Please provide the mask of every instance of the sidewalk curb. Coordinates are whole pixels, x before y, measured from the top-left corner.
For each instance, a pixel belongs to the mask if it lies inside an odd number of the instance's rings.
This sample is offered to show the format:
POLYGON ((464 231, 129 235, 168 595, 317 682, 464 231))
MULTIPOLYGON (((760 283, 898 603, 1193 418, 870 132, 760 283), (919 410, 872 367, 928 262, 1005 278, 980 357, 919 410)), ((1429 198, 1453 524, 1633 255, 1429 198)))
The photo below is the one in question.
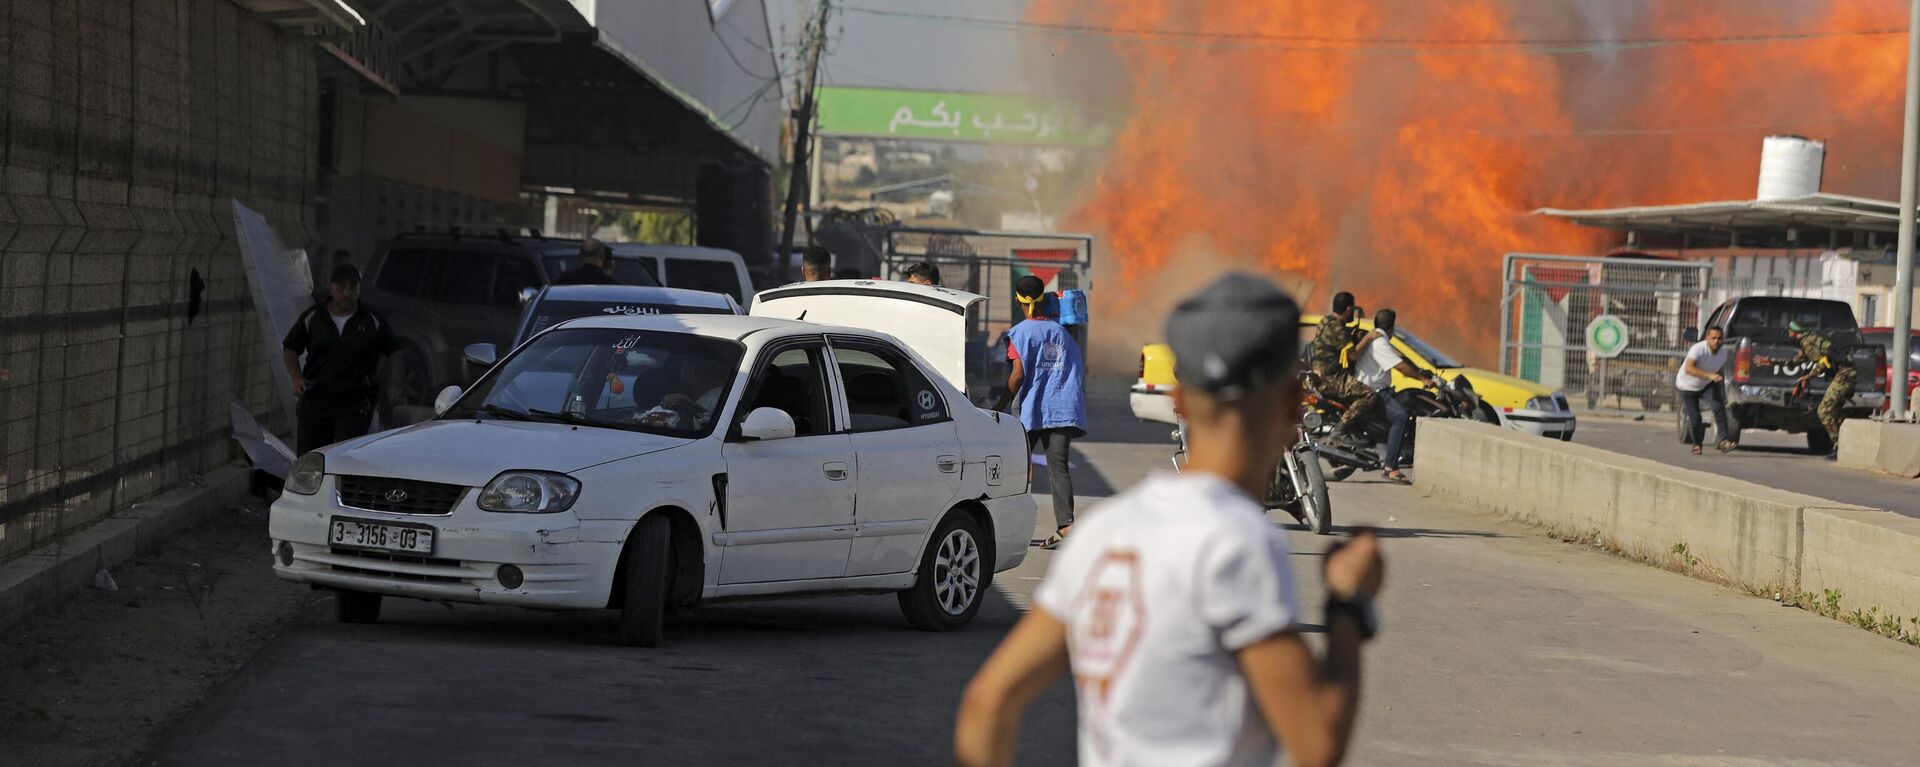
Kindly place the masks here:
POLYGON ((180 486, 107 517, 56 542, 0 566, 0 629, 14 624, 82 588, 90 587, 97 570, 114 568, 137 555, 157 548, 167 539, 248 496, 250 473, 246 467, 225 467, 206 474, 204 487, 180 486))

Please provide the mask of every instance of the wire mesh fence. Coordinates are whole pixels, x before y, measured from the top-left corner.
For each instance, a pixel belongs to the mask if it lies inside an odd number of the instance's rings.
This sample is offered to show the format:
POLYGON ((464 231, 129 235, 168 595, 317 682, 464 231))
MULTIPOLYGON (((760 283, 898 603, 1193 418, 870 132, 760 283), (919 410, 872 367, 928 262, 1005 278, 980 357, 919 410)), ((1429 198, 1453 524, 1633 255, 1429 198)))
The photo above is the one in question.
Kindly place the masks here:
POLYGON ((1689 330, 1698 327, 1705 311, 1712 274, 1711 263, 1662 259, 1508 254, 1503 272, 1501 372, 1565 392, 1570 400, 1584 403, 1589 410, 1657 411, 1674 408, 1674 378, 1690 342, 1689 330), (1588 340, 1588 327, 1603 316, 1617 318, 1626 330, 1623 347, 1595 349, 1588 340))
MULTIPOLYGON (((1051 290, 1091 290, 1093 281, 1094 240, 1088 235, 1002 232, 904 227, 888 228, 881 257, 882 279, 903 279, 902 270, 916 262, 927 262, 938 268, 943 286, 986 296, 990 299, 968 315, 968 381, 973 382, 1005 381, 1009 366, 1000 343, 1005 332, 1025 316, 1014 296, 1014 283, 1025 275, 1037 276, 1051 290)), ((1089 342, 1090 327, 1086 323, 1069 328, 1084 349, 1089 342)), ((979 404, 998 393, 989 385, 967 394, 979 404)))

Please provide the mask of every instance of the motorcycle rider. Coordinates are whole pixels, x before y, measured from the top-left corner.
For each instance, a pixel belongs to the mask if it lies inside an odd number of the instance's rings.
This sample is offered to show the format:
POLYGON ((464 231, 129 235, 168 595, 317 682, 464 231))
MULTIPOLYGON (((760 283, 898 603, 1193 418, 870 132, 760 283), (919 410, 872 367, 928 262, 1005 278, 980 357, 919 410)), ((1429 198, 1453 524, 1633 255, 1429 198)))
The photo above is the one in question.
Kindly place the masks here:
POLYGON ((1788 367, 1810 364, 1808 371, 1800 377, 1795 393, 1805 390, 1812 378, 1817 376, 1829 379, 1828 387, 1815 411, 1829 438, 1827 459, 1836 458, 1840 427, 1844 416, 1843 409, 1851 399, 1858 382, 1858 371, 1845 354, 1834 355, 1834 341, 1827 333, 1810 330, 1798 321, 1789 321, 1788 335, 1800 348, 1792 359, 1784 361, 1764 355, 1755 355, 1755 361, 1762 365, 1783 364, 1788 367))
POLYGON ((1335 437, 1351 438, 1355 427, 1363 416, 1372 409, 1375 398, 1374 390, 1360 383, 1353 375, 1352 368, 1354 358, 1348 353, 1357 346, 1363 334, 1356 323, 1359 311, 1352 293, 1343 291, 1334 294, 1330 313, 1322 317, 1310 346, 1309 364, 1319 380, 1318 390, 1326 396, 1348 403, 1335 437))
POLYGON ((1359 382, 1375 392, 1377 400, 1384 405, 1389 428, 1384 452, 1381 457, 1385 478, 1397 484, 1408 485, 1412 482, 1399 468, 1406 433, 1412 421, 1411 413, 1394 391, 1392 373, 1396 370, 1408 377, 1422 380, 1432 386, 1438 376, 1413 365, 1392 346, 1391 340, 1397 321, 1397 314, 1391 309, 1380 309, 1374 317, 1375 329, 1366 334, 1357 344, 1354 354, 1358 361, 1355 368, 1359 382))

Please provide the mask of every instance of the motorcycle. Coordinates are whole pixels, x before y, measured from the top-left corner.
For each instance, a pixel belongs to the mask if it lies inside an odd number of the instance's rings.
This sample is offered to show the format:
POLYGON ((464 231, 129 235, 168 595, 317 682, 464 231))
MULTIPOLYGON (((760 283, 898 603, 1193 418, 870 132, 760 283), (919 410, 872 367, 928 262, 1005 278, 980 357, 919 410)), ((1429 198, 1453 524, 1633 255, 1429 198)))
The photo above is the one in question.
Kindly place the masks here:
MULTIPOLYGON (((1378 471, 1384 468, 1384 446, 1390 426, 1380 405, 1363 417, 1353 438, 1341 439, 1335 435, 1351 403, 1326 395, 1319 385, 1319 375, 1308 371, 1303 378, 1301 426, 1306 436, 1317 444, 1318 453, 1333 467, 1332 481, 1342 481, 1357 471, 1378 471)), ((1414 419, 1414 425, 1410 425, 1403 445, 1400 466, 1413 465, 1416 425, 1421 418, 1457 418, 1496 423, 1491 411, 1480 399, 1465 376, 1456 376, 1422 388, 1397 392, 1414 419)))
MULTIPOLYGON (((1315 444, 1304 427, 1296 426, 1297 439, 1295 443, 1275 466, 1263 500, 1266 508, 1284 510, 1317 535, 1329 535, 1332 529, 1332 509, 1328 483, 1322 469, 1315 444)), ((1187 448, 1183 424, 1170 435, 1180 445, 1173 458, 1176 473, 1183 469, 1187 448)))

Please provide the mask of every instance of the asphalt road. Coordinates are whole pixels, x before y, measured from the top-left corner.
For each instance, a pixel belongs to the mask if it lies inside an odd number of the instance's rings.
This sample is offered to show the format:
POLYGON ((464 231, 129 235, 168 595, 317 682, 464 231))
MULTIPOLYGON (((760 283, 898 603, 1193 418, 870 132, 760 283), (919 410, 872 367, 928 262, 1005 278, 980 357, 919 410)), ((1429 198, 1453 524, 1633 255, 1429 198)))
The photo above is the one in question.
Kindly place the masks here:
MULTIPOLYGON (((548 614, 510 609, 391 602, 379 626, 336 625, 326 602, 301 618, 171 732, 152 761, 162 765, 468 764, 927 764, 947 761, 953 708, 964 682, 1013 621, 1043 574, 1050 552, 1034 551, 1027 564, 998 578, 996 596, 969 631, 937 636, 908 630, 889 596, 713 605, 669 627, 669 646, 648 650, 615 646, 613 614, 548 614)), ((1334 487, 1336 521, 1386 527, 1390 574, 1381 609, 1384 634, 1368 650, 1365 702, 1353 764, 1645 765, 1920 764, 1913 722, 1920 718, 1920 650, 1797 610, 1576 546, 1428 501, 1407 488, 1351 479, 1334 487)), ((1165 428, 1128 423, 1113 400, 1097 406, 1098 438, 1077 445, 1076 485, 1089 502, 1166 465, 1165 428)), ((1023 764, 1065 764, 1073 758, 1073 693, 1062 683, 1027 715, 1021 740, 1023 764)), ((1317 619, 1317 570, 1326 540, 1291 532, 1310 622, 1317 619)), ((1040 529, 1052 525, 1043 501, 1040 529)))
MULTIPOLYGON (((1900 479, 1863 470, 1844 468, 1806 451, 1805 435, 1765 431, 1744 431, 1739 450, 1722 455, 1709 444, 1702 456, 1693 456, 1678 440, 1671 413, 1649 416, 1647 421, 1582 416, 1574 441, 1607 450, 1657 460, 1670 465, 1712 473, 1839 502, 1888 510, 1920 518, 1920 482, 1900 479)), ((1710 426, 1707 440, 1716 439, 1710 426)))

